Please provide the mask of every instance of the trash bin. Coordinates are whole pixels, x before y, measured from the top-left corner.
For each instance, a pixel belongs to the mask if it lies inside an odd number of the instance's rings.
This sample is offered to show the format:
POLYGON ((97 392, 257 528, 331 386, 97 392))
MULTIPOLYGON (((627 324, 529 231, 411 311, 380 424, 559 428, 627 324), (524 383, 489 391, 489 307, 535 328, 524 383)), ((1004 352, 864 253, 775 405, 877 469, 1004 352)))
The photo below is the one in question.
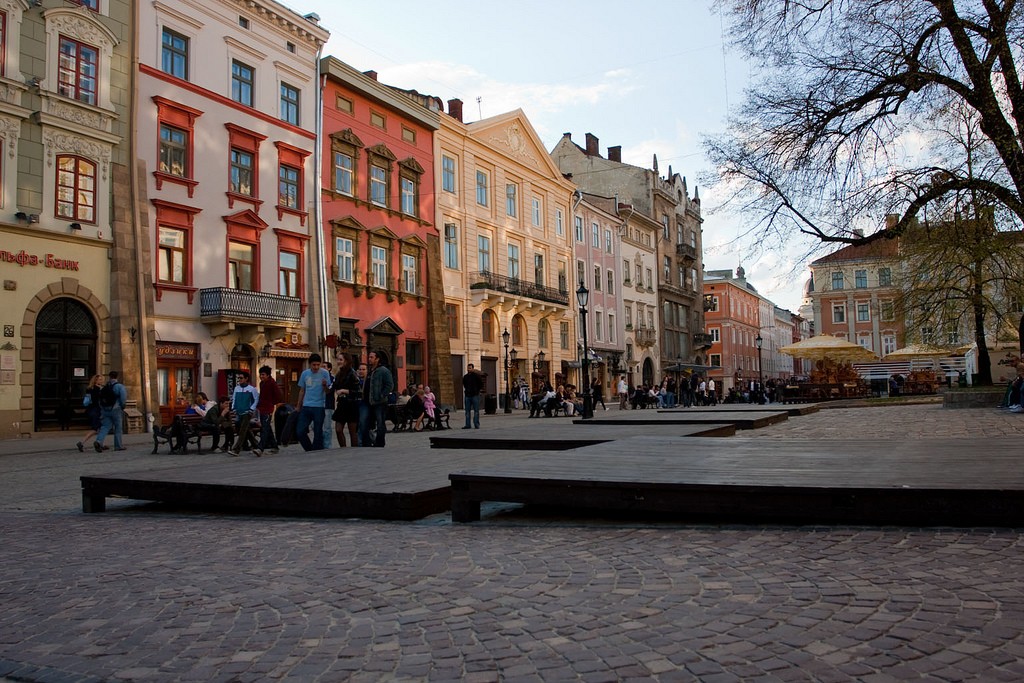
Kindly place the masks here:
POLYGON ((492 415, 496 414, 497 410, 497 396, 494 394, 486 394, 484 401, 484 410, 485 414, 492 415))

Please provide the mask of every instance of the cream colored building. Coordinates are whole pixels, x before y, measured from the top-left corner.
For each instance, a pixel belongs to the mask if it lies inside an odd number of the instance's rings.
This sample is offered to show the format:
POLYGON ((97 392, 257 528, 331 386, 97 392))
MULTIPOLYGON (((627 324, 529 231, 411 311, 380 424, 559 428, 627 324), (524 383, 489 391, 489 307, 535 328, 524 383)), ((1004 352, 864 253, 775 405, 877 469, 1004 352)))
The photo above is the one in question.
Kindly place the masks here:
POLYGON ((620 227, 622 294, 625 351, 621 366, 630 385, 642 384, 645 366, 652 376, 656 376, 653 369, 659 367, 658 341, 659 301, 657 289, 657 242, 661 229, 660 223, 636 210, 630 205, 621 206, 619 212, 622 223, 620 227))
POLYGON ((156 366, 155 399, 163 422, 183 411, 198 390, 212 396, 230 390, 234 369, 255 372, 259 365, 270 364, 289 401, 297 394, 296 382, 311 351, 320 351, 319 341, 332 329, 321 313, 325 273, 317 197, 318 58, 329 35, 312 15, 305 17, 272 0, 141 3, 138 130, 140 162, 144 164, 147 196, 143 202, 155 313, 148 327, 156 366))
POLYGON ((572 198, 575 187, 562 177, 521 109, 468 124, 462 122, 462 102, 453 99, 435 135, 436 221, 442 228, 442 258, 445 306, 451 350, 452 373, 458 405, 462 405, 461 379, 470 363, 486 374, 486 394, 505 395, 503 330, 509 330, 509 349, 517 354, 509 374, 513 382, 537 372, 535 379, 556 382, 576 359, 577 329, 575 295, 571 280, 574 270, 572 244, 572 198))

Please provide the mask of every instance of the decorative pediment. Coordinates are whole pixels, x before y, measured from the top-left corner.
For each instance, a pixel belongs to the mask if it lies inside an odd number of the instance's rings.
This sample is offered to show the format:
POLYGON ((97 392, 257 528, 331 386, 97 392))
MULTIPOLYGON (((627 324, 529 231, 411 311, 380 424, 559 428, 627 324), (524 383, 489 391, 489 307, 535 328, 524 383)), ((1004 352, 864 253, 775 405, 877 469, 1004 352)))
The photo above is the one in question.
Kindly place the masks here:
POLYGON ((384 158, 393 162, 397 160, 397 157, 389 150, 387 146, 382 143, 377 144, 366 149, 367 152, 384 158))
POLYGON ((417 235, 413 234, 401 239, 401 243, 406 244, 413 245, 419 248, 426 248, 426 242, 417 235))
POLYGON ((418 175, 424 174, 425 170, 414 157, 409 157, 399 162, 398 161, 399 166, 412 172, 418 175))
POLYGON ((360 148, 364 147, 364 144, 358 136, 353 132, 351 128, 348 128, 341 131, 332 133, 330 134, 330 138, 334 141, 348 144, 360 148))
POLYGON ((355 218, 350 215, 342 218, 336 218, 329 221, 332 226, 338 228, 347 228, 358 231, 365 231, 368 229, 355 218))
POLYGON ((223 219, 226 224, 231 224, 242 227, 255 229, 261 231, 269 227, 269 224, 260 218, 256 212, 250 209, 246 209, 233 214, 224 216, 223 219))
POLYGON ((399 240, 398 235, 386 226, 379 226, 368 231, 371 236, 393 240, 399 240))
POLYGON ((366 331, 376 334, 391 335, 397 336, 402 334, 404 330, 396 324, 390 316, 385 316, 367 326, 366 331))
POLYGON ((470 124, 470 128, 474 137, 519 163, 549 177, 561 180, 562 174, 551 158, 539 137, 521 109, 470 124))

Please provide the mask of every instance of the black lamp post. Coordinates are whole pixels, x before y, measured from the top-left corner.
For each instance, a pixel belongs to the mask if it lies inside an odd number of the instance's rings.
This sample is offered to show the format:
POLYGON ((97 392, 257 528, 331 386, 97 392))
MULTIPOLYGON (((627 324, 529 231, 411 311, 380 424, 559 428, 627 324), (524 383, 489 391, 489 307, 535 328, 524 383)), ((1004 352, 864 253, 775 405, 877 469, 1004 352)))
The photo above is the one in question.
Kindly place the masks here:
POLYGON ((506 390, 504 411, 507 415, 512 412, 511 404, 510 402, 511 394, 509 374, 509 344, 510 334, 507 327, 501 335, 503 341, 505 353, 504 362, 504 371, 506 382, 506 390))
MULTIPOLYGON (((508 353, 510 361, 510 370, 517 368, 516 364, 517 358, 517 352, 515 348, 511 348, 508 353)), ((515 399, 516 392, 512 392, 512 401, 513 407, 515 402, 514 397, 515 399)), ((517 374, 518 377, 518 370, 516 370, 517 374)))
POLYGON ((587 333, 587 306, 589 302, 589 291, 581 280, 579 287, 576 291, 577 301, 580 309, 581 325, 583 340, 583 355, 582 364, 584 393, 583 394, 583 404, 582 419, 589 419, 593 417, 592 400, 589 373, 589 349, 587 333))
POLYGON ((758 394, 758 400, 760 404, 760 396, 763 391, 762 355, 763 338, 760 336, 760 331, 755 339, 755 343, 758 350, 758 375, 759 379, 758 394))

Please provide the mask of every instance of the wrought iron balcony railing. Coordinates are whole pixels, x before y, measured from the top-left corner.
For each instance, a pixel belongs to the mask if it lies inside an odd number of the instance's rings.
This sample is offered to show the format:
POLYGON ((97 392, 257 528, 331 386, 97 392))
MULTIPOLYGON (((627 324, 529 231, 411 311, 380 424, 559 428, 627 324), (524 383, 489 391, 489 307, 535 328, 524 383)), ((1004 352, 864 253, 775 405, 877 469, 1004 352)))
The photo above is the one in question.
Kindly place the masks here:
POLYGON ((510 294, 567 306, 569 302, 569 292, 533 283, 517 278, 512 278, 491 272, 482 271, 470 274, 470 289, 487 289, 510 294))
POLYGON ((713 345, 714 341, 712 335, 705 333, 694 333, 693 337, 694 347, 709 347, 713 345))
POLYGON ((205 320, 214 320, 221 321, 298 323, 302 321, 301 301, 297 298, 259 292, 222 287, 200 289, 201 317, 205 320))

